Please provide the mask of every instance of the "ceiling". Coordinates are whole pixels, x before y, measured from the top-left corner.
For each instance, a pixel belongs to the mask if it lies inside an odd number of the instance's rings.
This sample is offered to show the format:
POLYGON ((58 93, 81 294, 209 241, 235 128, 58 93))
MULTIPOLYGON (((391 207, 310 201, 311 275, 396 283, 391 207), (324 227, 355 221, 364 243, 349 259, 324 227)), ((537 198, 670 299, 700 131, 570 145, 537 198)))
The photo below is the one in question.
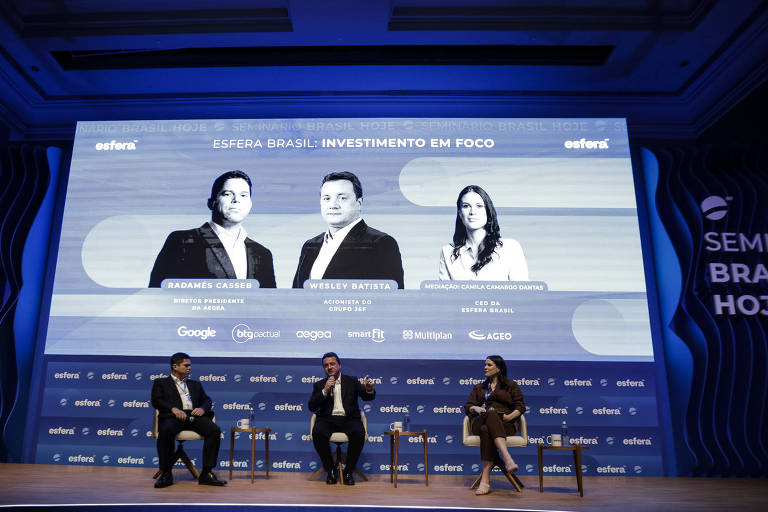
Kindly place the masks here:
POLYGON ((17 139, 71 138, 77 120, 216 118, 394 116, 399 117, 627 117, 631 136, 643 138, 695 138, 768 78, 768 1, 754 0, 506 0, 216 0, 127 0, 119 3, 100 0, 0 0, 0 115, 17 139))

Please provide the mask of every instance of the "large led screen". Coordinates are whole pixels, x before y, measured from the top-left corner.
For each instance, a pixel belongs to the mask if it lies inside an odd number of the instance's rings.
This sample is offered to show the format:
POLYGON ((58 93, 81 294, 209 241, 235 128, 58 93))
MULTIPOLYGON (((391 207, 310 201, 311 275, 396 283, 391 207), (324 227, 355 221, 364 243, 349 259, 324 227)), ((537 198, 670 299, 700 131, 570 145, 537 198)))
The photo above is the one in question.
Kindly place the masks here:
POLYGON ((83 122, 78 124, 64 210, 45 349, 47 355, 164 356, 180 350, 202 357, 316 358, 328 348, 349 358, 466 360, 492 353, 513 354, 518 360, 650 362, 653 358, 635 195, 626 126, 624 119, 273 119, 83 122), (247 174, 252 182, 251 207, 241 225, 260 250, 254 261, 262 273, 229 280, 222 249, 186 255, 208 271, 199 275, 167 256, 195 232, 203 244, 215 237, 209 200, 216 177, 234 169, 247 174), (321 245, 330 221, 323 213, 322 180, 330 172, 350 172, 359 178, 363 195, 357 206, 367 229, 388 243, 384 257, 370 240, 358 240, 358 252, 340 261, 341 247, 330 257, 324 274, 309 276, 315 254, 304 243, 321 245), (462 250, 451 246, 467 198, 480 198, 486 218, 495 217, 484 202, 493 203, 500 238, 495 257, 478 273, 461 264, 462 250), (459 192, 473 184, 485 193, 459 197, 459 192))

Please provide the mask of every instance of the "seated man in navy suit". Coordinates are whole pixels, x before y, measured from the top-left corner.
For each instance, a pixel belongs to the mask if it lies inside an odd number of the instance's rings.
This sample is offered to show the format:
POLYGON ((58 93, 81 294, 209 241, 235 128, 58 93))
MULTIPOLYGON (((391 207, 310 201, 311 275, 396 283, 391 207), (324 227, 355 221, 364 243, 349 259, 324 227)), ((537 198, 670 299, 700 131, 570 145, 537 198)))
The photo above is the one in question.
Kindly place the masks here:
POLYGON ((189 355, 182 353, 177 353, 171 356, 171 376, 156 379, 153 384, 151 399, 153 407, 159 411, 157 447, 161 475, 155 483, 156 489, 173 485, 172 469, 176 435, 183 430, 192 430, 204 437, 203 454, 203 466, 198 481, 200 485, 226 486, 226 481, 218 480, 212 471, 216 464, 220 442, 221 430, 213 421, 212 402, 204 390, 200 382, 190 379, 191 363, 189 355))
POLYGON ((357 377, 340 374, 341 363, 336 353, 329 352, 322 356, 322 366, 328 378, 316 382, 313 386, 313 391, 308 404, 310 410, 316 413, 316 420, 312 433, 313 444, 327 473, 326 484, 336 484, 339 476, 332 459, 329 440, 333 432, 345 432, 349 439, 346 464, 343 474, 343 484, 354 485, 353 473, 365 442, 365 432, 358 403, 358 397, 365 401, 373 400, 376 394, 372 380, 366 375, 362 384, 357 377))
POLYGON ((323 177, 320 195, 321 215, 328 225, 328 230, 306 241, 302 247, 298 266, 293 283, 293 288, 302 288, 306 279, 374 279, 395 281, 398 288, 404 288, 404 278, 401 256, 398 245, 393 237, 370 227, 362 220, 362 186, 357 176, 350 172, 333 172, 323 177))
POLYGON ((150 278, 149 287, 160 287, 163 279, 257 279, 261 288, 276 288, 272 255, 267 248, 249 238, 242 224, 250 212, 252 205, 252 184, 248 175, 238 169, 221 174, 214 182, 207 204, 212 213, 211 220, 198 228, 171 232, 156 259, 150 278))

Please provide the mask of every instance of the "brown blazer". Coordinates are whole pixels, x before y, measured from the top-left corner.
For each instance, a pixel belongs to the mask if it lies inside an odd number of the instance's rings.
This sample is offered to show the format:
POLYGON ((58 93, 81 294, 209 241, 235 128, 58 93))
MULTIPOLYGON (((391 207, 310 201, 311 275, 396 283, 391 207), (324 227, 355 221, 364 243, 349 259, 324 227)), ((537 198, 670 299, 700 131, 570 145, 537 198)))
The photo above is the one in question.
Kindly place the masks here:
MULTIPOLYGON (((525 413, 526 407, 523 399, 523 395, 518 384, 514 380, 508 379, 505 387, 500 386, 491 393, 487 400, 485 396, 486 390, 483 383, 474 386, 464 406, 466 414, 472 418, 479 416, 469 411, 472 406, 491 407, 495 409, 496 413, 503 414, 507 414, 516 410, 523 414, 525 413)), ((504 424, 507 435, 512 435, 516 432, 515 425, 515 421, 504 424)))

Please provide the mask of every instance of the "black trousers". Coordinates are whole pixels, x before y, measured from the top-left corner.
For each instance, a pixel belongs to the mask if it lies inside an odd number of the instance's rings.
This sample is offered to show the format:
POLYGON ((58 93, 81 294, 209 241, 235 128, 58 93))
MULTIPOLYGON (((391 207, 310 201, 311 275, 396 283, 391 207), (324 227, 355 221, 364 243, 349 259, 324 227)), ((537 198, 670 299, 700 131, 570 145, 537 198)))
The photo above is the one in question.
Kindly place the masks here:
POLYGON ((349 418, 345 416, 332 416, 328 417, 317 417, 312 433, 313 443, 326 471, 330 471, 334 467, 331 452, 329 438, 334 432, 343 432, 348 436, 349 440, 347 451, 347 463, 344 471, 350 473, 354 471, 365 441, 365 431, 362 421, 358 418, 349 418))
POLYGON ((187 420, 183 422, 178 420, 175 416, 159 419, 157 447, 159 462, 159 469, 163 471, 171 471, 173 462, 172 458, 175 451, 175 437, 181 430, 192 430, 204 437, 203 452, 203 471, 210 471, 215 467, 219 449, 221 436, 221 430, 211 419, 205 416, 190 417, 190 411, 185 411, 187 415, 187 420))
POLYGON ((515 433, 514 423, 503 421, 500 414, 492 411, 481 414, 472 420, 470 427, 473 434, 480 436, 480 442, 481 460, 492 461, 497 457, 497 449, 494 442, 494 438, 504 438, 515 433))

